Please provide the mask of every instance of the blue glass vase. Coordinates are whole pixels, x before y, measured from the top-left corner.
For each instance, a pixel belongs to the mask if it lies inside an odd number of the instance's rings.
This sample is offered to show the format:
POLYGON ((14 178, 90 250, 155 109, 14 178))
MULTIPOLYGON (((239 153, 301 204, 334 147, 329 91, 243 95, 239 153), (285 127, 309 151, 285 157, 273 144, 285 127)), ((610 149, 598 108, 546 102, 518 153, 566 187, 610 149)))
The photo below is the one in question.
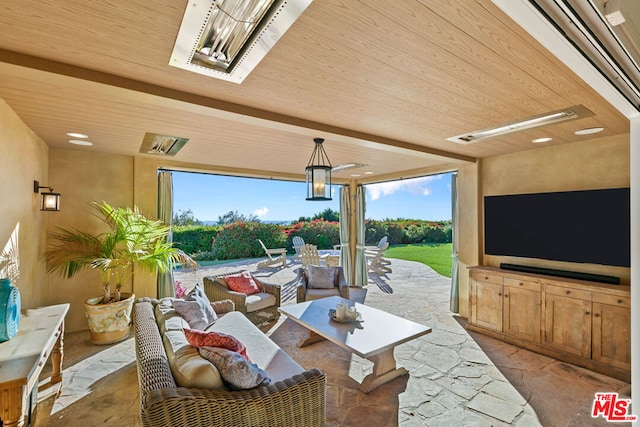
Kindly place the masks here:
POLYGON ((20 318, 20 312, 21 308, 20 301, 20 295, 18 289, 12 285, 10 279, 6 278, 2 278, 0 281, 0 343, 9 340, 15 336, 18 330, 20 318))

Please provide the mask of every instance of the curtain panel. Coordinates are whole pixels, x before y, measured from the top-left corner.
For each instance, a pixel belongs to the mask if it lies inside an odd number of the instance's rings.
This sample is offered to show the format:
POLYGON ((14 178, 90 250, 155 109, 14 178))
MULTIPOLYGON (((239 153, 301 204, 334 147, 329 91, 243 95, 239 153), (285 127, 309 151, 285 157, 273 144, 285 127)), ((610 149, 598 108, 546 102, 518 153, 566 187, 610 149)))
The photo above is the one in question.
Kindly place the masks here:
MULTIPOLYGON (((170 227, 169 234, 167 240, 172 243, 172 232, 171 228, 173 215, 173 194, 172 173, 169 171, 159 171, 158 176, 158 218, 170 227)), ((166 273, 158 273, 157 278, 157 298, 171 297, 175 297, 175 292, 173 271, 171 270, 166 273)))

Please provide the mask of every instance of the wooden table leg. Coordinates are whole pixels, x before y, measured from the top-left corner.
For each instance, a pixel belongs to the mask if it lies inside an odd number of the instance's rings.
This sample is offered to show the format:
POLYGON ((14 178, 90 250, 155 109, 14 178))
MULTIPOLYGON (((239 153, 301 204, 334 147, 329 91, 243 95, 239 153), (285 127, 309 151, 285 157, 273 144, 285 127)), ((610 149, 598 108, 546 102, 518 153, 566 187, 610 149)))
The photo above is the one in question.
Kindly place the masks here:
MULTIPOLYGON (((50 383, 53 384, 62 383, 62 367, 64 352, 64 319, 60 326, 58 333, 58 337, 54 346, 51 354, 52 372, 50 383)), ((60 396, 62 389, 60 384, 56 393, 56 397, 60 396)))
POLYGON ((58 383, 62 381, 62 366, 64 351, 64 322, 63 320, 57 333, 58 336, 51 353, 52 370, 51 383, 54 384, 58 383))
POLYGON ((320 335, 310 330, 307 330, 308 334, 307 337, 303 338, 298 342, 297 347, 302 347, 327 339, 320 335))
POLYGON ((397 368, 392 348, 368 359, 374 363, 373 372, 365 377, 359 388, 362 392, 367 393, 381 385, 401 376, 408 374, 408 371, 404 368, 397 368))
POLYGON ((24 410, 26 402, 26 397, 23 392, 25 385, 23 384, 6 385, 0 389, 2 408, 0 408, 0 419, 1 417, 3 427, 22 427, 24 424, 24 410))

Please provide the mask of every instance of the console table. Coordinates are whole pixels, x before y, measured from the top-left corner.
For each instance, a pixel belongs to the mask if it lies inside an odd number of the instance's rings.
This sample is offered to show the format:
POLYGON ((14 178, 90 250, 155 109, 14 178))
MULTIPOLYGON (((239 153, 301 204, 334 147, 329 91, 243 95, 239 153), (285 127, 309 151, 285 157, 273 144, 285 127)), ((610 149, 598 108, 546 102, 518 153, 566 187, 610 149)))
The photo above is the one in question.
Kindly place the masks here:
POLYGON ((479 266, 469 268, 470 278, 470 317, 467 325, 468 329, 486 334, 518 346, 630 382, 631 359, 630 342, 630 287, 604 284, 574 279, 505 270, 492 267, 479 266))
POLYGON ((27 310, 21 316, 18 333, 11 340, 0 343, 0 417, 3 427, 24 426, 25 418, 30 415, 31 407, 29 400, 31 394, 38 385, 39 376, 47 360, 51 355, 52 369, 51 384, 60 386, 62 379, 63 340, 64 330, 64 319, 70 304, 62 304, 27 310))

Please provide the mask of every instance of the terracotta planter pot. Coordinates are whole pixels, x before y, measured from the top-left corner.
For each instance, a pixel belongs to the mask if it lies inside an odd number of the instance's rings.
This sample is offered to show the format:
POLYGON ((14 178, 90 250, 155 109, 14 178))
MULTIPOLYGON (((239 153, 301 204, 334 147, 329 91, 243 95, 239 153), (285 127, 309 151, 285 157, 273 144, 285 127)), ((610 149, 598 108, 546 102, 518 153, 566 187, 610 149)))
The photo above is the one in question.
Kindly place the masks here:
POLYGON ((95 344, 111 344, 123 340, 129 336, 131 325, 131 316, 133 304, 135 298, 135 294, 123 294, 121 301, 105 304, 101 304, 103 297, 97 297, 88 299, 85 303, 86 315, 89 326, 91 342, 95 344))

